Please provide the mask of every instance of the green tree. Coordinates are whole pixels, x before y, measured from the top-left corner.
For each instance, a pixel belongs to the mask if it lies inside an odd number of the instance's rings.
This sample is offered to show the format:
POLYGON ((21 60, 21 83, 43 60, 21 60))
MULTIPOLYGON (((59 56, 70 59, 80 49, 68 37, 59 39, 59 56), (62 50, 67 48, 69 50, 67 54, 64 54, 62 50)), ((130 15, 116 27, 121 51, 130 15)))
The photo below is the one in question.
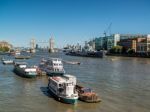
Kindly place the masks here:
POLYGON ((127 51, 128 54, 134 54, 135 52, 135 50, 134 49, 130 49, 130 47, 127 51))
POLYGON ((123 47, 121 46, 116 46, 112 47, 109 51, 111 53, 119 54, 123 52, 122 51, 123 47))
POLYGON ((9 48, 5 46, 6 47, 0 47, 0 51, 3 52, 8 52, 10 49, 9 48))

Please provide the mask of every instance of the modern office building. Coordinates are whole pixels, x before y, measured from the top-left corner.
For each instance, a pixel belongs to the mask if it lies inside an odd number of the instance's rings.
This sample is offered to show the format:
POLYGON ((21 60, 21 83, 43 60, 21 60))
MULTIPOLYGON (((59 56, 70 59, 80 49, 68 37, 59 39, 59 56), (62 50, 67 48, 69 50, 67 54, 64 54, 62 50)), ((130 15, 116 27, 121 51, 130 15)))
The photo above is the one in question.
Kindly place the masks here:
POLYGON ((118 45, 124 47, 126 50, 131 49, 135 51, 136 53, 137 45, 137 40, 138 39, 134 38, 129 39, 131 38, 127 39, 121 39, 118 43, 118 45))
POLYGON ((120 34, 114 34, 107 37, 107 50, 111 49, 112 47, 117 46, 117 44, 120 40, 120 34))
POLYGON ((99 38, 95 38, 94 42, 95 40, 95 48, 97 51, 102 50, 106 50, 107 48, 107 37, 97 37, 99 38))
POLYGON ((131 49, 138 53, 142 53, 149 52, 150 54, 150 34, 148 35, 131 34, 111 34, 113 35, 102 37, 98 37, 88 42, 85 42, 84 50, 92 51, 93 50, 98 50, 96 51, 103 50, 108 50, 108 51, 113 47, 118 45, 121 46, 126 49, 126 51, 130 49, 131 49))

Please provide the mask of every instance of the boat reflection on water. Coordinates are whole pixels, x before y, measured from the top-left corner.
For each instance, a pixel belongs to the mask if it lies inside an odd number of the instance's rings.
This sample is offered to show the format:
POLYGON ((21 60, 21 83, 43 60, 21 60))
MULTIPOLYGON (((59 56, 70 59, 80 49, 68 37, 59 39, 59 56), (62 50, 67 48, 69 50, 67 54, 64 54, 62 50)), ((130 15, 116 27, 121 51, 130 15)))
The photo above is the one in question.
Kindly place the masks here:
POLYGON ((59 102, 57 102, 57 106, 56 111, 61 112, 82 112, 82 110, 86 111, 87 112, 93 112, 98 109, 98 108, 100 105, 100 103, 87 103, 79 101, 77 101, 79 102, 73 105, 63 103, 59 102))

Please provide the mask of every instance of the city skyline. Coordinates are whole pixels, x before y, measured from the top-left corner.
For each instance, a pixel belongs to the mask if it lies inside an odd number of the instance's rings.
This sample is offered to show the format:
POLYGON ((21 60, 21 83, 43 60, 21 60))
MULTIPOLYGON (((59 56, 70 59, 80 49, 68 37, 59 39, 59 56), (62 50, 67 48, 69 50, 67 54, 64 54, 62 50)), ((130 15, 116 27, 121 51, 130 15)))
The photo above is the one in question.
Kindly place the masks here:
POLYGON ((34 38, 38 41, 49 41, 50 37, 53 37, 55 41, 57 47, 62 47, 67 44, 72 44, 81 43, 92 38, 102 36, 104 32, 109 26, 112 22, 111 29, 111 33, 132 34, 146 34, 150 33, 149 29, 150 25, 150 12, 149 14, 150 6, 149 8, 150 0, 125 0, 127 1, 119 0, 42 0, 0 0, 0 40, 5 40, 11 43, 15 46, 24 46, 29 47, 30 39, 34 38))

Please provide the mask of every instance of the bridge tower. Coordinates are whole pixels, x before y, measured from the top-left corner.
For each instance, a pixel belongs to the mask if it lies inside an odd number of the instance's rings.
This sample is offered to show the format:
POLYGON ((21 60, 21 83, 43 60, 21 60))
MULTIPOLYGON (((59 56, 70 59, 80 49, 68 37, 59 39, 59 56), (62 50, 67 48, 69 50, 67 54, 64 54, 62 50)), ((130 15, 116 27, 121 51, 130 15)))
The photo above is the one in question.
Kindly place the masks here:
POLYGON ((33 37, 30 42, 30 51, 31 53, 35 53, 35 39, 33 37))
POLYGON ((50 45, 49 52, 54 52, 54 40, 52 36, 49 41, 49 47, 50 45))

